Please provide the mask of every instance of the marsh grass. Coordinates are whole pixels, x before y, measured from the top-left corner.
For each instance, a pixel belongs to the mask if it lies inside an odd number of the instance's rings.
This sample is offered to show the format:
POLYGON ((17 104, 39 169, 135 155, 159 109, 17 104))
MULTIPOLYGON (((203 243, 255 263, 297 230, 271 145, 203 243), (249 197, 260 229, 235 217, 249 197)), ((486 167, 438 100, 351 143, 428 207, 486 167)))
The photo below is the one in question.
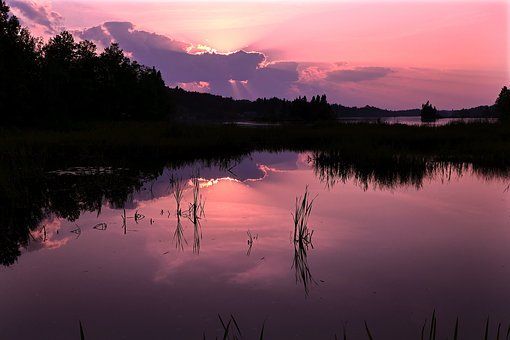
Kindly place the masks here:
POLYGON ((176 249, 178 249, 182 251, 184 250, 184 244, 188 244, 184 236, 184 232, 181 220, 181 216, 177 214, 177 222, 173 237, 175 244, 176 249))
POLYGON ((313 231, 308 226, 308 220, 311 214, 312 209, 314 201, 317 196, 310 200, 310 195, 308 191, 308 185, 305 189, 304 196, 296 197, 295 204, 295 210, 292 214, 294 226, 293 241, 301 246, 313 246, 312 241, 313 231))
POLYGON ((128 234, 127 233, 127 220, 126 211, 124 207, 123 212, 122 216, 121 214, 122 222, 122 226, 124 235, 128 234))
POLYGON ((196 176, 191 179, 192 185, 192 194, 193 202, 189 204, 188 212, 188 216, 193 223, 197 224, 201 218, 205 217, 205 199, 204 201, 200 192, 200 182, 198 176, 196 176))
POLYGON ((232 161, 239 161, 251 152, 266 151, 320 152, 321 156, 313 165, 316 174, 327 180, 354 180, 366 188, 370 185, 386 188, 414 185, 419 188, 427 177, 436 174, 429 170, 437 164, 454 165, 446 171, 445 180, 450 179, 451 170, 469 171, 484 179, 510 180, 510 125, 482 123, 458 124, 443 126, 414 126, 371 124, 286 124, 256 128, 214 124, 184 125, 166 122, 104 122, 77 126, 69 130, 46 129, 42 130, 9 128, 0 129, 0 201, 4 211, 0 216, 0 224, 6 231, 2 233, 6 248, 0 257, 1 265, 12 265, 20 254, 18 249, 29 241, 29 230, 35 230, 47 214, 52 213, 72 219, 84 211, 100 210, 103 203, 107 202, 117 208, 122 208, 129 195, 143 187, 147 180, 159 176, 164 168, 173 169, 199 161, 207 165, 216 165, 226 170, 231 169, 232 161), (93 179, 89 176, 57 176, 54 171, 76 168, 109 169, 96 172, 93 179), (65 205, 54 205, 54 201, 65 201, 65 205))
POLYGON ((198 254, 200 253, 200 251, 202 236, 201 224, 199 219, 195 219, 197 220, 193 220, 194 237, 193 240, 193 253, 198 254))
POLYGON ((84 330, 82 325, 81 320, 79 320, 79 324, 80 336, 80 340, 85 340, 84 330))
MULTIPOLYGON (((424 340, 449 339, 451 334, 453 335, 451 339, 456 340, 463 339, 460 335, 460 324, 459 319, 457 316, 453 329, 453 333, 446 335, 439 335, 437 328, 437 318, 436 311, 434 310, 431 317, 430 324, 426 318, 421 329, 419 340, 424 340)), ((510 340, 510 324, 508 327, 505 337, 502 337, 502 323, 497 324, 495 337, 490 337, 490 321, 487 317, 483 326, 483 339, 486 340, 492 339, 499 340, 510 340)), ((366 339, 371 340, 376 339, 366 321, 364 321, 364 327, 366 339)), ((344 325, 342 332, 344 340, 348 340, 346 328, 344 325)), ((339 339, 338 338, 337 334, 334 334, 335 340, 339 339)))
POLYGON ((253 236, 250 230, 247 231, 248 241, 247 239, 248 249, 246 255, 249 256, 250 256, 252 249, 254 241, 258 239, 258 234, 254 235, 253 236))
POLYGON ((194 229, 193 248, 193 253, 199 254, 201 245, 202 235, 201 219, 205 216, 205 203, 200 192, 200 183, 198 174, 191 179, 192 187, 192 196, 193 202, 189 204, 188 213, 187 212, 188 218, 193 224, 194 229))
POLYGON ((294 229, 293 236, 294 254, 291 268, 295 269, 295 275, 296 283, 300 283, 303 285, 305 296, 309 296, 310 284, 317 284, 312 275, 308 263, 308 251, 309 247, 313 249, 312 238, 314 231, 309 228, 308 221, 311 214, 314 201, 317 196, 316 196, 311 200, 309 190, 307 185, 303 196, 296 197, 295 204, 295 210, 291 214, 293 218, 294 229))
POLYGON ((311 285, 313 284, 317 285, 317 283, 314 279, 311 272, 308 262, 308 248, 295 243, 294 246, 294 251, 293 262, 291 268, 293 268, 295 272, 295 279, 297 284, 302 284, 304 289, 305 297, 308 297, 310 290, 311 285))
POLYGON ((135 221, 135 222, 137 225, 139 221, 145 218, 145 215, 139 213, 137 209, 133 217, 135 221))
MULTIPOLYGON (((218 314, 218 318, 220 322, 223 329, 222 339, 225 340, 227 339, 232 340, 239 340, 244 338, 242 333, 241 328, 238 323, 233 314, 230 314, 230 317, 226 323, 219 313, 218 314)), ((258 338, 259 340, 263 340, 264 338, 265 326, 266 322, 264 319, 261 329, 260 334, 258 338)), ((206 339, 205 332, 202 338, 206 339)))
POLYGON ((183 197, 184 191, 184 187, 183 182, 179 179, 172 179, 171 181, 172 191, 173 189, 172 194, 175 200, 176 204, 176 215, 180 217, 182 214, 181 204, 183 197))
POLYGON ((94 224, 93 229, 94 229, 103 231, 107 229, 107 223, 99 223, 95 225, 94 224))

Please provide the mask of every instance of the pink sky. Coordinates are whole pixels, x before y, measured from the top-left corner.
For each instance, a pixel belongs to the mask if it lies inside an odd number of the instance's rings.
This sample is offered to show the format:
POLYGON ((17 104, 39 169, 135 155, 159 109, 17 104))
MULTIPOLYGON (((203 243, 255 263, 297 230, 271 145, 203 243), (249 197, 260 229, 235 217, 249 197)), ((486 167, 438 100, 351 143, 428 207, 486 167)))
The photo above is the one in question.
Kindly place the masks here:
MULTIPOLYGON (((34 6, 44 6, 46 13, 54 12, 62 17, 57 26, 79 31, 111 21, 131 22, 132 27, 114 31, 128 41, 109 33, 109 37, 125 44, 124 49, 142 62, 151 62, 168 74, 167 83, 236 97, 283 96, 290 98, 305 94, 326 93, 330 101, 350 105, 374 105, 392 109, 417 107, 428 99, 439 107, 447 109, 492 104, 502 86, 509 84, 508 57, 508 30, 509 6, 507 1, 377 1, 281 2, 258 1, 244 2, 150 1, 91 1, 83 2, 56 0, 30 2, 34 6), (128 35, 134 31, 164 35, 185 46, 185 53, 194 54, 200 51, 232 52, 240 50, 258 52, 263 55, 263 62, 255 68, 271 67, 263 76, 232 76, 228 83, 208 74, 200 75, 208 61, 200 62, 200 67, 191 79, 177 77, 169 55, 164 61, 150 56, 152 46, 147 41, 148 34, 128 35), (274 69, 284 69, 287 74, 280 74, 274 69), (143 51, 139 48, 143 38, 143 51), (130 45, 136 39, 136 45, 130 45)), ((16 12, 16 5, 20 0, 8 1, 16 12)), ((230 63, 233 58, 225 58, 224 63, 230 63)), ((235 68, 253 67, 241 64, 235 68)), ((24 23, 30 24, 30 18, 25 18, 24 23)))

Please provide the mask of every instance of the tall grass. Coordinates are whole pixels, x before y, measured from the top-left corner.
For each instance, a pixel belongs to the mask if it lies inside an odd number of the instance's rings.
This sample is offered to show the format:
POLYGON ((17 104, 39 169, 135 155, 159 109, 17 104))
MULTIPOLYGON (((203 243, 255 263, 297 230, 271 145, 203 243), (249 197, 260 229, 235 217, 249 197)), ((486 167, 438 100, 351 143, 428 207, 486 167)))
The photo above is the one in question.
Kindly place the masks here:
POLYGON ((193 177, 191 180, 192 184, 192 188, 193 202, 189 204, 188 214, 190 218, 195 225, 199 220, 205 216, 205 203, 200 192, 200 182, 198 177, 193 177))
POLYGON ((302 283, 306 298, 309 294, 311 284, 317 284, 312 275, 310 268, 308 264, 308 246, 300 246, 299 243, 294 243, 294 251, 293 262, 291 267, 295 270, 295 277, 296 283, 302 283))
POLYGON ((175 244, 176 249, 180 249, 182 252, 184 249, 184 243, 187 244, 187 242, 184 236, 184 232, 181 220, 181 216, 177 214, 177 222, 173 237, 175 244))
POLYGON ((308 185, 305 189, 304 196, 296 197, 295 204, 295 208, 294 213, 292 213, 294 228, 293 240, 300 245, 306 245, 304 246, 312 245, 313 230, 310 230, 308 226, 308 220, 311 214, 313 203, 316 197, 310 200, 310 195, 308 191, 308 185))
POLYGON ((246 254, 248 257, 251 253, 254 241, 258 239, 258 234, 254 235, 252 234, 250 230, 247 231, 248 241, 247 239, 248 249, 246 254))
POLYGON ((308 296, 311 282, 317 284, 311 273, 308 263, 308 249, 310 246, 313 250, 312 236, 314 231, 309 228, 308 221, 311 214, 314 201, 317 196, 315 196, 312 200, 308 191, 308 186, 306 186, 304 195, 297 197, 296 196, 294 213, 292 213, 294 228, 293 236, 294 252, 292 267, 295 271, 296 283, 302 283, 304 288, 305 296, 308 296))
POLYGON ((124 207, 123 210, 123 214, 121 215, 122 221, 122 226, 124 235, 128 234, 127 233, 127 220, 126 211, 124 207))
POLYGON ((184 191, 184 187, 183 182, 179 179, 177 179, 172 181, 172 187, 173 191, 172 194, 175 200, 176 204, 176 215, 178 216, 182 216, 181 202, 182 202, 184 191))

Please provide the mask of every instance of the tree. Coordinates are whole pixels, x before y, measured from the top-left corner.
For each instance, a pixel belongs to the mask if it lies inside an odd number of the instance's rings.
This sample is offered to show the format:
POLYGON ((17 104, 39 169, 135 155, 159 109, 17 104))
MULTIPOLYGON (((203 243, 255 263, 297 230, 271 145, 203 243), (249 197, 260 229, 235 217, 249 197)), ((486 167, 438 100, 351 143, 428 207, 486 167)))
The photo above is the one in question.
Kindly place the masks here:
POLYGON ((9 14, 9 8, 3 0, 0 0, 0 102, 1 122, 9 124, 9 123, 18 122, 29 113, 33 113, 37 105, 37 91, 38 86, 37 81, 38 73, 37 64, 40 58, 40 52, 41 40, 32 37, 28 29, 21 27, 17 18, 9 14), (32 97, 30 101, 26 99, 32 97))
POLYGON ((439 118, 436 107, 431 105, 429 101, 426 102, 426 103, 422 105, 421 114, 421 121, 424 122, 433 122, 439 118))
POLYGON ((496 111, 499 115, 501 121, 509 121, 510 119, 510 89, 509 89, 505 86, 504 86, 501 91, 496 101, 495 105, 496 111))
POLYGON ((160 72, 153 68, 144 66, 130 60, 116 43, 108 47, 98 56, 95 44, 86 40, 77 42, 70 32, 64 31, 51 38, 47 44, 43 44, 41 39, 32 37, 28 29, 21 26, 17 18, 11 14, 4 0, 0 0, 0 113, 0 125, 49 126, 68 127, 79 121, 130 119, 143 120, 163 119, 171 113, 169 94, 160 72))

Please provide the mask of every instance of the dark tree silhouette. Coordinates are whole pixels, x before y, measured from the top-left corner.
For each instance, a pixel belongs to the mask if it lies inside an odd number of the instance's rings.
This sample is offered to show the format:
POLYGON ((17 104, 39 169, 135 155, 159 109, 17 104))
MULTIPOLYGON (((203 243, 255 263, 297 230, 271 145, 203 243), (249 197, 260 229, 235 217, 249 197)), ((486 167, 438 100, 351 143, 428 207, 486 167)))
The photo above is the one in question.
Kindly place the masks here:
POLYGON ((431 105, 429 101, 426 102, 426 103, 422 105, 421 114, 421 118, 422 122, 432 122, 438 119, 439 118, 436 107, 431 105))
POLYGON ((495 103, 495 107, 497 112, 499 115, 501 121, 505 121, 506 122, 510 121, 510 89, 509 89, 505 86, 504 86, 501 91, 495 103))
POLYGON ((17 18, 9 15, 9 8, 3 0, 0 0, 0 112, 2 112, 0 123, 8 123, 12 121, 19 121, 34 109, 37 105, 37 98, 32 98, 37 86, 38 69, 37 65, 40 57, 40 50, 41 44, 40 40, 33 38, 27 29, 21 27, 17 18), (26 100, 29 98, 34 100, 26 100))
POLYGON ((143 66, 127 58, 117 44, 113 44, 98 55, 94 44, 88 40, 76 42, 71 33, 64 31, 49 40, 47 44, 43 44, 41 39, 32 37, 29 31, 21 26, 17 18, 9 14, 9 8, 4 1, 0 0, 0 75, 0 94, 1 116, 0 125, 46 126, 68 126, 80 121, 92 121, 128 119, 133 120, 159 120, 167 118, 172 112, 171 99, 160 73, 153 68, 143 66))

